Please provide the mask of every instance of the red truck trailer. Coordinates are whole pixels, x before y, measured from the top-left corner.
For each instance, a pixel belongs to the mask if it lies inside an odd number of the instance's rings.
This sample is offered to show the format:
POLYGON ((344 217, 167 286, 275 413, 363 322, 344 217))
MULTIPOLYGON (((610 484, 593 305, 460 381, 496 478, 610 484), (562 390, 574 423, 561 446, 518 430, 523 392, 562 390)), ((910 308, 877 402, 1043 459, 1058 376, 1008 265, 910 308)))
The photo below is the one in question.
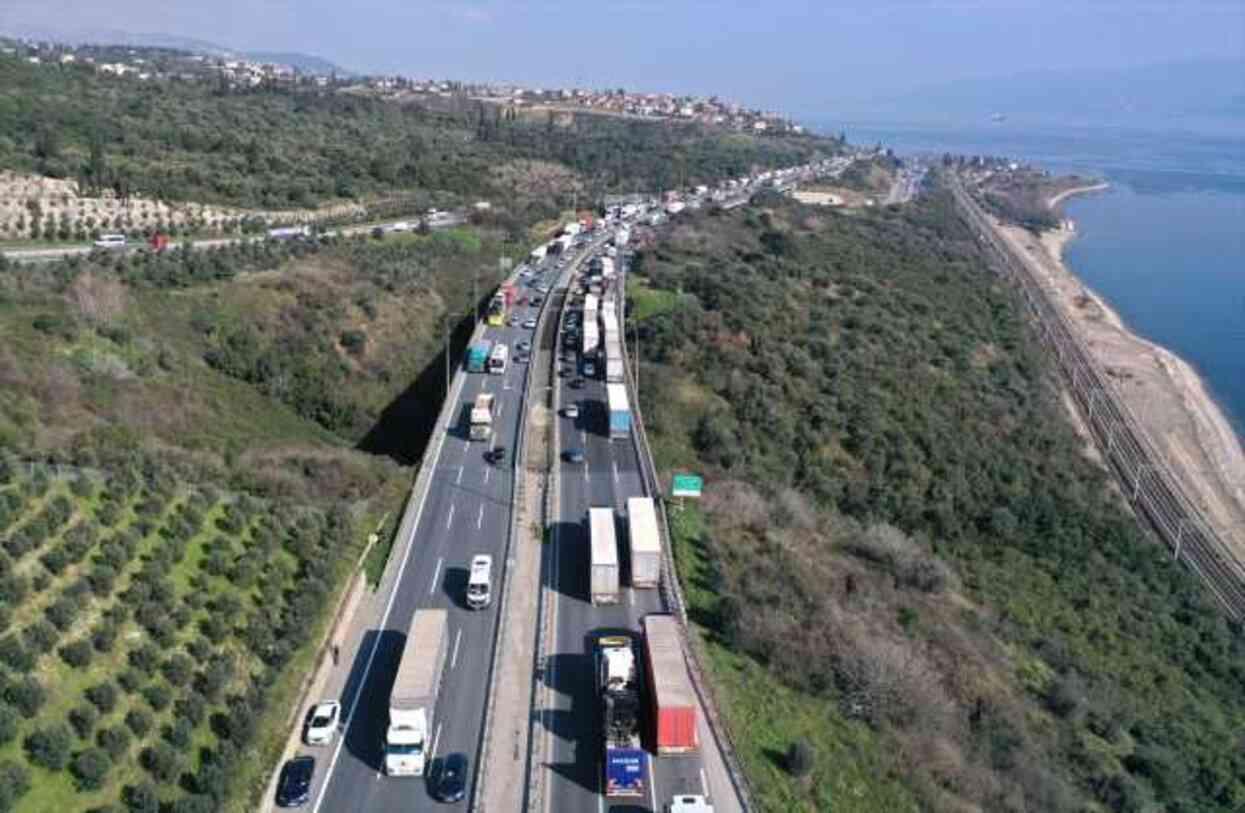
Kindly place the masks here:
POLYGON ((673 615, 647 615, 643 620, 648 677, 652 704, 653 749, 659 756, 693 753, 699 749, 697 729, 697 713, 698 705, 682 647, 679 628, 673 615))

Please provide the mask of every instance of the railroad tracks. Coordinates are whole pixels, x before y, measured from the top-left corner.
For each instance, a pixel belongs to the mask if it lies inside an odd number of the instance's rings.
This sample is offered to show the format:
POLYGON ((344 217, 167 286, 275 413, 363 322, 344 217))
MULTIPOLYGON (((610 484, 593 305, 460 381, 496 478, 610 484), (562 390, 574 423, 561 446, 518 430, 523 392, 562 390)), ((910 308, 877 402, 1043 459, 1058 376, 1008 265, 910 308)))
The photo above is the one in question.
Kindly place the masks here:
POLYGON ((951 176, 950 187, 965 219, 997 263, 1000 273, 1015 283, 1044 338, 1053 348, 1074 400, 1104 459, 1119 479, 1122 491, 1179 560, 1197 575, 1220 605, 1235 619, 1245 618, 1245 565, 1208 522, 1203 511, 1181 486, 1181 481, 1122 398, 1110 377, 1088 350, 1067 318, 1053 305, 1026 264, 1000 238, 976 202, 971 199, 956 175, 951 176))

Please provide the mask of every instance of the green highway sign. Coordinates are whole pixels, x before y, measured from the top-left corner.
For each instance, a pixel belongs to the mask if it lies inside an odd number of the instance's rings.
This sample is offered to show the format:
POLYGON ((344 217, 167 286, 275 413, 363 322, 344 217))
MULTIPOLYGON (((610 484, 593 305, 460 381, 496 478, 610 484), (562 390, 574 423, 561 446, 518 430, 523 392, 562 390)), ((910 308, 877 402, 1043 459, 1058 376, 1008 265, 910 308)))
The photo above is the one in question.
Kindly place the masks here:
POLYGON ((672 496, 677 497, 700 497, 703 486, 703 479, 700 475, 682 474, 677 474, 673 476, 672 492, 672 496))

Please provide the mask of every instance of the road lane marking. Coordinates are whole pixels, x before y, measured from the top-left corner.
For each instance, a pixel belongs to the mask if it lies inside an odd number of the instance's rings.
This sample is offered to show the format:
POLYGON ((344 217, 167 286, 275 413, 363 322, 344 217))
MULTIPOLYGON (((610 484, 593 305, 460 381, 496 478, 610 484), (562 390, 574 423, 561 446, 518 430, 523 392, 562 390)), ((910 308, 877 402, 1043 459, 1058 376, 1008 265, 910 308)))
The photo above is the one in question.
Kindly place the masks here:
POLYGON ((443 557, 439 557, 438 559, 429 591, 429 595, 434 594, 438 583, 439 575, 443 561, 443 557))
MULTIPOLYGON (((599 784, 604 771, 604 767, 603 762, 598 762, 598 791, 596 795, 598 799, 598 813, 604 813, 604 794, 599 788, 599 784)), ((656 807, 651 808, 656 811, 656 807)))
POLYGON ((661 809, 657 806, 655 792, 655 767, 652 760, 646 760, 648 769, 648 783, 651 806, 650 810, 657 811, 661 809))
MULTIPOLYGON (((364 695, 362 690, 366 683, 379 648, 381 635, 375 636, 358 685, 344 720, 344 728, 341 736, 339 736, 322 785, 311 813, 319 813, 327 790, 333 778, 336 765, 348 736, 348 732, 359 703, 364 695)), ((401 584, 403 575, 415 548, 413 541, 421 520, 429 489, 425 489, 420 499, 402 560, 399 566, 392 589, 379 625, 379 629, 385 629, 398 595, 397 585, 401 584)), ((445 438, 448 433, 440 433, 438 437, 438 445, 431 459, 437 461, 442 450, 445 438)))
POLYGON ((452 504, 449 512, 447 517, 447 521, 446 526, 448 530, 451 527, 454 516, 456 506, 452 504))
POLYGON ((480 529, 482 527, 482 523, 484 510, 484 505, 481 503, 478 515, 477 524, 477 529, 480 529))
POLYGON ((439 743, 439 738, 441 731, 441 724, 439 722, 433 739, 432 746, 429 756, 429 763, 431 763, 435 758, 437 747, 439 743))
POLYGON ((491 470, 491 466, 489 467, 485 467, 484 472, 484 483, 488 483, 490 475, 491 470))
POLYGON ((504 410, 505 403, 504 401, 499 403, 497 410, 497 417, 499 421, 504 410))
POLYGON ((702 795, 707 798, 709 797, 705 772, 702 766, 700 770, 700 777, 702 788, 702 795))
POLYGON ((619 483, 619 473, 616 459, 612 463, 613 472, 613 476, 615 483, 619 483))
POLYGON ((462 636, 462 628, 460 627, 457 633, 450 666, 451 670, 455 668, 462 636))
POLYGON ((458 474, 456 478, 456 485, 461 484, 461 480, 463 475, 464 470, 464 466, 460 466, 459 469, 458 474))

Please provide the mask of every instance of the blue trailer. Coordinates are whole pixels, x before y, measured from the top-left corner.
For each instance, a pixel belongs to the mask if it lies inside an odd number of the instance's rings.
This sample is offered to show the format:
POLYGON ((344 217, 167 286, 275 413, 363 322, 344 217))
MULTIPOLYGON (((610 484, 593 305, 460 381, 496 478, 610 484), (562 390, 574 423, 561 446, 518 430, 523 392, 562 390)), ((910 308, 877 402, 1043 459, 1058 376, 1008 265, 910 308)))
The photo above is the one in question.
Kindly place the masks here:
POLYGON ((609 422, 609 436, 611 440, 628 437, 631 430, 631 418, 625 383, 607 383, 607 394, 609 422))
POLYGON ((469 346, 467 356, 467 368, 468 372, 486 372, 488 360, 492 350, 492 342, 488 340, 482 340, 469 346))

